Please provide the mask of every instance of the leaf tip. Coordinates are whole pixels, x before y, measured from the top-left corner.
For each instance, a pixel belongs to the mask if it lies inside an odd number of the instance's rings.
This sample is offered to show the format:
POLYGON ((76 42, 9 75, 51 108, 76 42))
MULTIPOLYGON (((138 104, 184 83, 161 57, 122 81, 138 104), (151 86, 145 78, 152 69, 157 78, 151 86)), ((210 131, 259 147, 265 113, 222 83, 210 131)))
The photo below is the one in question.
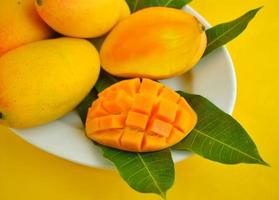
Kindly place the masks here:
POLYGON ((263 5, 261 6, 256 8, 252 10, 249 10, 251 11, 247 13, 254 13, 254 17, 258 12, 259 11, 264 7, 263 5))
POLYGON ((271 165, 263 160, 261 160, 260 164, 266 166, 267 167, 271 167, 271 165))
POLYGON ((257 164, 263 165, 267 167, 271 167, 271 165, 265 161, 259 156, 259 158, 257 164))
POLYGON ((265 6, 259 6, 261 7, 258 7, 250 11, 251 13, 252 11, 255 15, 265 6))
POLYGON ((159 195, 161 196, 163 200, 167 200, 166 192, 161 192, 159 195))
POLYGON ((257 11, 261 10, 264 6, 264 5, 261 6, 255 9, 257 11))

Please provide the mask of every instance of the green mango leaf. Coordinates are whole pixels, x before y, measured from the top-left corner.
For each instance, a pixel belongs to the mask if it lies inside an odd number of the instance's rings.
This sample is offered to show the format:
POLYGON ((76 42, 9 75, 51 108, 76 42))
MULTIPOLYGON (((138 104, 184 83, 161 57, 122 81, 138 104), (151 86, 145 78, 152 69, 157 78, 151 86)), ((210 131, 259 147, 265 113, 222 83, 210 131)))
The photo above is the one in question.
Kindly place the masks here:
POLYGON ((88 110, 94 100, 97 99, 97 92, 94 88, 80 104, 77 108, 77 110, 83 122, 84 123, 85 123, 87 115, 88 110))
POLYGON ((206 50, 203 56, 205 56, 213 51, 219 47, 222 46, 235 38, 244 31, 247 26, 252 19, 254 18, 257 13, 262 7, 256 9, 254 9, 248 12, 242 16, 230 22, 217 25, 207 30, 206 31, 208 42, 206 50))
MULTIPOLYGON (((101 148, 103 152, 104 157, 112 161, 118 170, 122 178, 134 189, 139 192, 144 193, 152 193, 159 194, 162 198, 166 199, 166 193, 169 188, 173 185, 175 175, 174 164, 171 156, 170 149, 166 149, 162 151, 153 152, 149 153, 137 153, 124 151, 112 148, 97 144, 101 148)), ((97 98, 97 92, 100 92, 111 85, 117 82, 119 80, 103 72, 102 72, 98 81, 95 86, 95 88, 86 98, 80 105, 77 109, 84 123, 86 118, 88 109, 91 105, 93 101, 97 98)))
POLYGON ((145 153, 136 153, 123 151, 103 146, 101 146, 102 151, 104 156, 115 164, 122 178, 134 189, 142 193, 154 193, 159 194, 162 198, 166 199, 166 192, 173 184, 175 178, 175 174, 174 165, 171 155, 170 150, 166 149, 161 151, 145 153))
POLYGON ((99 92, 103 91, 106 88, 115 83, 119 81, 120 80, 116 78, 103 71, 101 71, 99 78, 96 84, 95 85, 95 89, 99 92))
MULTIPOLYGON (((198 114, 198 122, 196 126, 188 136, 179 143, 171 148, 181 150, 189 150, 211 160, 227 164, 246 163, 255 163, 268 165, 260 156, 254 143, 247 133, 236 120, 229 115, 225 113, 205 98, 198 95, 194 95, 179 91, 178 93, 185 98, 198 114)), ((112 148, 97 144, 103 150, 103 156, 113 162, 122 177, 128 184, 132 188, 141 193, 152 193, 159 194, 162 198, 166 199, 166 192, 173 184, 175 176, 174 164, 171 155, 170 149, 155 152, 143 153, 128 152, 112 148)), ((100 92, 111 85, 118 81, 117 79, 103 72, 94 89, 90 94, 85 101, 81 103, 78 109, 79 113, 83 119, 85 119, 88 108, 97 97, 96 92, 100 92)))
POLYGON ((130 8, 131 12, 135 12, 136 11, 144 8, 158 6, 165 7, 169 7, 181 9, 183 7, 187 4, 191 2, 191 0, 126 0, 130 8))
POLYGON ((96 38, 92 38, 88 39, 94 46, 99 52, 100 52, 102 45, 107 36, 107 34, 96 38))
POLYGON ((211 160, 227 164, 246 163, 256 163, 266 165, 268 165, 260 156, 254 143, 247 133, 235 119, 221 110, 204 97, 198 95, 194 95, 179 91, 178 93, 183 96, 196 112, 198 116, 198 122, 196 126, 187 137, 173 147, 173 149, 182 150, 189 150, 211 160))

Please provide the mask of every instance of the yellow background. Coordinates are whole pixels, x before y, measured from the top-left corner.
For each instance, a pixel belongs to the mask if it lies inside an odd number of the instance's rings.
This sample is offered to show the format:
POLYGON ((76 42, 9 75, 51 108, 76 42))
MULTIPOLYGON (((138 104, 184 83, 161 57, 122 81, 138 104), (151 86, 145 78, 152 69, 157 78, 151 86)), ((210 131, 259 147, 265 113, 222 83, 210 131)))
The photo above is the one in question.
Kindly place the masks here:
MULTIPOLYGON (((263 5, 265 6, 242 35, 227 46, 232 56, 236 69, 238 85, 236 108, 233 115, 244 125, 255 141, 264 159, 271 164, 271 168, 255 165, 247 165, 243 164, 231 166, 219 164, 194 156, 176 165, 176 182, 168 194, 169 200, 201 200, 241 199, 250 200, 279 200, 279 194, 279 104, 278 92, 279 86, 279 41, 279 0, 195 0, 190 5, 203 15, 210 23, 215 24, 236 18, 248 10, 263 5)), ((147 200, 160 199, 155 195, 138 193, 129 188, 116 172, 85 167, 69 162, 48 154, 26 143, 4 128, 0 126, 0 200, 89 200, 147 200)))

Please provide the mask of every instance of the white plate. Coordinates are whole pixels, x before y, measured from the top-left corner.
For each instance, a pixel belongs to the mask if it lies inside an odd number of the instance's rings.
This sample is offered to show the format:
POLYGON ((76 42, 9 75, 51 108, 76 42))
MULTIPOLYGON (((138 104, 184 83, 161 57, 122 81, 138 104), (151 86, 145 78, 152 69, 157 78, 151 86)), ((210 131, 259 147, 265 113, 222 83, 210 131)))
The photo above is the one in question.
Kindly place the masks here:
MULTIPOLYGON (((47 152, 76 163, 99 168, 111 168, 112 164, 103 157, 98 147, 93 144, 84 134, 82 122, 76 112, 72 112, 63 118, 43 126, 27 129, 12 129, 16 134, 31 144, 47 152)), ((225 48, 220 48, 209 56, 205 57, 192 71, 182 76, 162 81, 162 82, 176 90, 184 90, 189 92, 203 95, 209 99, 227 113, 232 113, 235 101, 236 93, 236 79, 232 61, 228 52, 225 48)), ((174 161, 177 162, 187 158, 191 154, 184 152, 178 152, 176 151, 172 153, 174 161)), ((196 16, 205 26, 209 27, 209 23, 190 7, 186 7, 185 10, 196 16)))

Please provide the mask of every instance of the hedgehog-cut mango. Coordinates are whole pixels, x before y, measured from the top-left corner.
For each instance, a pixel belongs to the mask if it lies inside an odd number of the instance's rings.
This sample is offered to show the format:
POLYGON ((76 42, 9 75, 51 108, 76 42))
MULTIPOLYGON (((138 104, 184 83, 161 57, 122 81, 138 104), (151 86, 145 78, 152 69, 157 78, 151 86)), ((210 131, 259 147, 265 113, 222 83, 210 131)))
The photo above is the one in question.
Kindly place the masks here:
POLYGON ((89 109, 86 122, 86 130, 87 136, 96 142, 107 146, 123 150, 135 152, 147 152, 160 150, 172 146, 182 140, 193 129, 197 122, 197 115, 184 98, 171 89, 158 82, 148 79, 142 79, 136 78, 121 81, 109 87, 100 93, 89 109))

